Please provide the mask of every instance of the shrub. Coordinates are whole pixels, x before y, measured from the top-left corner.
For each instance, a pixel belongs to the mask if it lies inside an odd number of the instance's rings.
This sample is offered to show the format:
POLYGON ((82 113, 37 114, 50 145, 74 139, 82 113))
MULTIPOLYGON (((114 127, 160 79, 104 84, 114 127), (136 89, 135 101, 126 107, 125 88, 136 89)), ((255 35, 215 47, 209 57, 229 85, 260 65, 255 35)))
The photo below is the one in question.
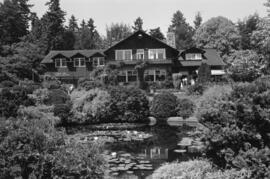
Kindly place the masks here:
POLYGON ((199 68, 198 71, 198 83, 206 83, 210 82, 211 78, 211 70, 210 66, 206 63, 203 62, 199 68))
POLYGON ((241 83, 234 86, 231 92, 224 90, 219 90, 215 89, 205 94, 209 97, 201 104, 200 121, 210 129, 204 132, 204 139, 208 145, 206 154, 213 159, 214 162, 220 166, 225 167, 238 167, 235 163, 237 158, 242 158, 236 162, 247 163, 247 168, 251 170, 253 178, 261 178, 263 171, 269 170, 268 166, 270 165, 269 160, 262 160, 262 158, 268 158, 269 153, 265 152, 257 152, 254 156, 243 154, 247 152, 247 148, 254 148, 259 151, 263 151, 264 148, 269 148, 270 139, 269 135, 270 131, 270 122, 269 118, 270 114, 269 108, 270 106, 270 93, 269 82, 260 79, 252 83, 241 83), (261 169, 253 169, 258 167, 259 165, 261 169), (257 173, 256 170, 262 171, 257 173))
POLYGON ((151 101, 150 111, 153 116, 159 118, 166 118, 172 116, 173 116, 176 114, 177 98, 176 96, 171 93, 165 92, 163 92, 163 93, 155 95, 152 102, 151 101))
POLYGON ((5 80, 0 83, 0 87, 5 88, 7 88, 12 87, 16 85, 17 84, 13 82, 8 80, 5 80))
POLYGON ((61 83, 55 76, 45 75, 43 79, 42 85, 44 88, 51 89, 59 89, 61 87, 61 83))
MULTIPOLYGON (((232 87, 231 87, 228 85, 222 85, 224 86, 219 85, 215 85, 215 86, 208 88, 200 98, 198 103, 197 116, 202 122, 207 122, 216 123, 213 121, 219 120, 220 116, 219 110, 222 108, 224 110, 228 112, 230 106, 223 105, 228 99, 230 94, 232 91, 232 87), (211 120, 209 121, 205 121, 209 119, 211 118, 211 120)), ((227 120, 223 122, 226 123, 227 120)))
POLYGON ((61 119, 61 125, 66 125, 68 122, 68 118, 71 117, 71 108, 72 104, 68 103, 66 104, 56 104, 53 109, 53 114, 61 119))
POLYGON ((64 90, 58 89, 53 89, 49 91, 47 103, 48 104, 50 105, 55 104, 53 105, 58 104, 63 104, 67 103, 70 99, 68 95, 64 90))
POLYGON ((155 170, 152 176, 152 177, 156 179, 175 178, 188 178, 199 179, 204 178, 204 177, 207 172, 211 172, 212 168, 212 164, 207 161, 193 160, 195 161, 189 161, 185 162, 177 163, 166 164, 155 170))
POLYGON ((205 84, 199 83, 195 83, 195 85, 188 86, 187 91, 187 95, 202 95, 205 90, 207 89, 207 85, 205 84))
POLYGON ((220 170, 216 170, 211 163, 205 160, 192 160, 194 161, 190 161, 178 163, 172 163, 166 164, 155 170, 152 176, 152 178, 158 179, 177 178, 183 178, 202 179, 200 178, 209 179, 245 179, 250 177, 250 173, 248 170, 244 169, 238 171, 233 169, 229 170, 222 171, 220 170))
POLYGON ((34 101, 33 100, 29 98, 28 94, 25 88, 19 87, 15 87, 11 88, 3 88, 0 92, 1 99, 0 102, 0 107, 2 115, 6 117, 16 117, 17 115, 17 110, 18 110, 20 105, 27 106, 33 105, 34 103, 34 101))
POLYGON ((85 79, 80 79, 78 83, 78 87, 86 90, 89 90, 102 87, 105 85, 99 80, 93 80, 87 79, 83 78, 85 79))
POLYGON ((72 107, 72 111, 74 115, 74 121, 70 121, 70 122, 83 123, 93 123, 100 122, 106 118, 107 113, 110 100, 110 96, 106 91, 102 90, 96 88, 88 91, 82 90, 78 91, 78 90, 73 91, 71 95, 71 100, 73 104, 72 107))
POLYGON ((43 105, 48 103, 49 97, 49 90, 46 88, 41 88, 36 90, 32 93, 34 94, 30 94, 29 97, 34 100, 36 105, 43 105))
POLYGON ((148 116, 149 116, 149 106, 147 98, 144 92, 141 90, 137 88, 131 87, 113 87, 109 88, 109 93, 111 97, 110 106, 110 119, 112 119, 116 122, 142 122, 146 121, 148 116))
POLYGON ((195 104, 189 99, 185 98, 183 99, 179 99, 178 102, 176 109, 177 113, 177 115, 183 117, 185 119, 189 117, 194 113, 196 105, 195 107, 195 104))

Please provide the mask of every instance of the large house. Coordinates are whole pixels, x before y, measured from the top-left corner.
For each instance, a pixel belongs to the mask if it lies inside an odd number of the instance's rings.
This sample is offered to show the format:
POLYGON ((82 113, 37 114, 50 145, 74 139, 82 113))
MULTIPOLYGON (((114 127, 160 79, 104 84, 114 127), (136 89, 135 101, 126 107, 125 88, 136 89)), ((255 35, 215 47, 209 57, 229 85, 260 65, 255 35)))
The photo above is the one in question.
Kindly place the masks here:
POLYGON ((180 51, 164 42, 152 37, 143 31, 137 31, 125 39, 105 50, 78 50, 56 51, 52 51, 44 58, 42 62, 47 68, 47 74, 56 76, 59 79, 68 83, 76 83, 79 78, 87 78, 95 68, 102 68, 106 64, 121 64, 119 67, 118 81, 123 82, 132 82, 137 80, 137 72, 135 68, 139 61, 148 61, 144 76, 146 81, 151 81, 156 82, 165 80, 166 77, 175 73, 181 73, 182 75, 187 77, 196 74, 197 71, 202 62, 207 63, 211 68, 212 75, 223 75, 224 73, 223 69, 224 63, 215 49, 206 49, 192 48, 180 51))

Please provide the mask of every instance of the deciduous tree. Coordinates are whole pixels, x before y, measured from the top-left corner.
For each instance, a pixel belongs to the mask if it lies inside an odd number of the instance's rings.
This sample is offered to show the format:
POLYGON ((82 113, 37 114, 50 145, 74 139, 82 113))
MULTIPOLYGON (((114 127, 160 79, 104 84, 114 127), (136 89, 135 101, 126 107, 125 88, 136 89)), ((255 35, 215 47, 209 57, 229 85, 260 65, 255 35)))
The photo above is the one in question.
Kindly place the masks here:
POLYGON ((132 27, 134 31, 141 30, 143 30, 142 25, 143 27, 143 21, 141 17, 138 17, 134 22, 134 26, 132 27))
POLYGON ((218 50, 221 54, 222 56, 227 55, 233 52, 233 50, 238 49, 239 47, 240 41, 240 37, 239 32, 237 28, 233 22, 228 19, 224 17, 218 16, 220 17, 215 17, 202 24, 196 31, 194 37, 195 42, 197 47, 202 48, 214 48, 218 50))
POLYGON ((160 40, 164 40, 165 38, 163 34, 160 29, 160 27, 156 27, 158 28, 150 29, 149 33, 150 35, 151 36, 160 40))

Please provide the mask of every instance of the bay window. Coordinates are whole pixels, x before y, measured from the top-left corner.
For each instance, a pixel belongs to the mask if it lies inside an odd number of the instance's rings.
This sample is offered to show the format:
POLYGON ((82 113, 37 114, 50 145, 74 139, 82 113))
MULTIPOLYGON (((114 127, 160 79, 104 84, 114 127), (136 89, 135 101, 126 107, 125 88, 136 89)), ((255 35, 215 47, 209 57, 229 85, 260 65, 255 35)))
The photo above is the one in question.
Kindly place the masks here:
POLYGON ((148 53, 149 59, 165 59, 166 58, 165 49, 149 49, 148 53))
POLYGON ((128 49, 130 50, 116 50, 115 55, 115 59, 118 60, 132 60, 132 50, 128 49))
POLYGON ((67 67, 66 59, 64 58, 59 58, 55 59, 55 67, 67 67))
POLYGON ((74 58, 74 67, 85 67, 85 58, 74 58))

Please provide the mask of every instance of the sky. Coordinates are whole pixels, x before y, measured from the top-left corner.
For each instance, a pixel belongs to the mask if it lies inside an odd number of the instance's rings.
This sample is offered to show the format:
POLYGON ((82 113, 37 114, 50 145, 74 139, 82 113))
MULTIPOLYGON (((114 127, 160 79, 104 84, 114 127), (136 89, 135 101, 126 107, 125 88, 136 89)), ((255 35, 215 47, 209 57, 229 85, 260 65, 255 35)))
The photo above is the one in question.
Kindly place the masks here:
MULTIPOLYGON (((262 17, 266 16, 266 9, 263 5, 267 0, 60 0, 61 7, 67 14, 65 19, 69 19, 72 14, 79 20, 93 18, 97 27, 97 29, 101 35, 105 35, 106 31, 106 25, 110 25, 112 23, 121 22, 132 25, 136 18, 140 16, 143 20, 143 27, 145 30, 153 28, 160 27, 162 31, 165 35, 170 24, 173 14, 179 9, 187 20, 187 22, 193 25, 193 21, 196 13, 200 11, 204 22, 212 17, 223 16, 228 18, 235 22, 257 12, 262 17)), ((41 17, 47 9, 45 3, 49 0, 29 0, 29 2, 35 6, 31 9, 41 17)))

